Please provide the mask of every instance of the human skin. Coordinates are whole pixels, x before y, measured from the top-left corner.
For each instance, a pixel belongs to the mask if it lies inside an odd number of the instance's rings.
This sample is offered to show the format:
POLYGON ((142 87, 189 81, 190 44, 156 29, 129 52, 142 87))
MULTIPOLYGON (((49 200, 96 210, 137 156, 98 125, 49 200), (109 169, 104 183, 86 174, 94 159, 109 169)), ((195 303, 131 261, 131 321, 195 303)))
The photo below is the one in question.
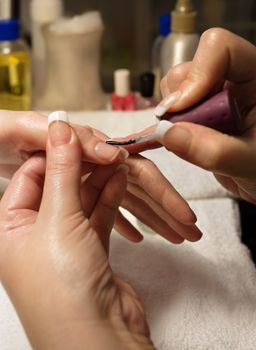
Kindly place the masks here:
POLYGON ((26 161, 15 174, 0 203, 0 279, 15 307, 33 348, 39 350, 101 349, 112 350, 154 350, 142 306, 136 294, 130 286, 113 273, 108 261, 109 236, 123 196, 126 189, 128 167, 120 162, 109 165, 98 165, 92 170, 90 162, 82 162, 82 151, 80 142, 74 130, 66 122, 56 121, 50 124, 46 160, 44 154, 35 154, 26 161), (81 182, 83 175, 88 175, 86 179, 81 182))
MULTIPOLYGON (((129 168, 128 181, 128 185, 121 205, 162 236, 173 243, 180 243, 187 239, 191 241, 196 241, 201 238, 202 234, 195 224, 196 220, 196 216, 190 208, 187 203, 151 161, 139 155, 135 155, 126 159, 129 168)), ((0 135, 0 175, 10 177, 17 168, 26 160, 37 151, 45 151, 47 135, 47 117, 34 112, 20 112, 0 111, 0 120, 1 124, 0 135)), ((113 164, 119 161, 125 162, 125 156, 122 149, 104 144, 106 136, 96 130, 86 127, 75 125, 74 126, 80 140, 82 148, 84 161, 89 161, 93 164, 113 164)), ((121 234, 134 242, 139 242, 144 238, 141 234, 119 211, 115 223, 115 227, 121 234)))
MULTIPOLYGON (((182 158, 207 170, 212 171, 221 185, 238 197, 256 205, 256 79, 256 47, 244 39, 226 30, 219 28, 212 28, 203 33, 193 61, 181 64, 171 69, 161 82, 161 88, 163 97, 180 92, 179 97, 174 100, 172 105, 169 109, 170 113, 188 108, 207 96, 228 88, 236 99, 242 116, 241 125, 241 132, 239 137, 229 136, 219 132, 203 126, 185 122, 176 123, 164 136, 162 140, 162 145, 182 158)), ((133 154, 147 149, 148 145, 141 144, 128 149, 133 154)), ((153 130, 154 125, 136 135, 144 134, 153 130)), ((159 144, 150 142, 150 148, 159 147, 159 144)))

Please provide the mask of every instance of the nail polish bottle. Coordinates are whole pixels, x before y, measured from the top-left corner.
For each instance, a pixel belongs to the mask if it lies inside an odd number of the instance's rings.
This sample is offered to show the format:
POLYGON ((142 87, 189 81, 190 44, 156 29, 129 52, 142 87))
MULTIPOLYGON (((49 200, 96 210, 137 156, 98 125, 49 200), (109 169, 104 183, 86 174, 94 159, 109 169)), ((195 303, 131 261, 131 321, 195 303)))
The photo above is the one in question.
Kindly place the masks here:
POLYGON ((150 72, 146 72, 141 75, 139 79, 140 93, 139 97, 137 99, 137 109, 145 109, 154 107, 158 104, 157 100, 153 97, 154 92, 154 88, 155 78, 154 74, 150 72))
POLYGON ((119 69, 114 72, 114 92, 111 97, 111 100, 112 110, 119 110, 128 111, 135 110, 136 108, 136 102, 135 95, 131 92, 130 87, 130 71, 127 69, 119 69))

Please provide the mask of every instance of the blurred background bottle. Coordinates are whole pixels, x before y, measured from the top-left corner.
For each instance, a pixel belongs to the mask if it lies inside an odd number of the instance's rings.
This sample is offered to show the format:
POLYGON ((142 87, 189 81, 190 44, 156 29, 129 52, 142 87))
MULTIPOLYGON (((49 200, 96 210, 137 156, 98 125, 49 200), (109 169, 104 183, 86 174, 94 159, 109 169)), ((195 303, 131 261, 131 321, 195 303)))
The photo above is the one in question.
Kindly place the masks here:
POLYGON ((16 19, 0 20, 0 109, 23 110, 29 110, 31 105, 31 84, 30 61, 29 51, 24 41, 20 37, 20 30, 19 21, 16 19))
POLYGON ((172 11, 172 17, 171 32, 164 40, 161 50, 161 75, 164 76, 168 71, 172 67, 183 62, 192 60, 195 52, 197 48, 199 41, 199 35, 196 30, 197 24, 197 13, 194 9, 193 5, 192 0, 177 0, 176 6, 174 11, 172 11))
POLYGON ((17 19, 19 19, 20 7, 20 1, 18 0, 0 0, 0 20, 4 20, 16 18, 17 19))
POLYGON ((32 61, 33 83, 33 104, 37 107, 38 103, 38 99, 40 99, 42 95, 45 91, 47 65, 46 58, 46 48, 45 39, 43 34, 43 30, 45 26, 57 20, 63 16, 63 4, 62 0, 31 0, 30 5, 31 30, 32 52, 32 61))
POLYGON ((161 99, 160 85, 161 75, 161 65, 160 56, 162 45, 164 41, 165 38, 170 34, 171 28, 171 13, 164 13, 158 17, 158 28, 159 32, 153 43, 151 51, 151 69, 155 77, 154 93, 154 97, 158 100, 160 101, 161 99))
POLYGON ((114 71, 114 91, 112 95, 111 96, 111 102, 112 110, 132 111, 136 109, 136 99, 134 94, 131 90, 130 81, 130 70, 126 69, 118 69, 114 71))
POLYGON ((155 75, 151 72, 146 72, 142 74, 141 74, 139 78, 139 94, 137 98, 136 105, 136 109, 141 110, 155 107, 158 103, 158 102, 154 96, 153 97, 155 82, 155 75))

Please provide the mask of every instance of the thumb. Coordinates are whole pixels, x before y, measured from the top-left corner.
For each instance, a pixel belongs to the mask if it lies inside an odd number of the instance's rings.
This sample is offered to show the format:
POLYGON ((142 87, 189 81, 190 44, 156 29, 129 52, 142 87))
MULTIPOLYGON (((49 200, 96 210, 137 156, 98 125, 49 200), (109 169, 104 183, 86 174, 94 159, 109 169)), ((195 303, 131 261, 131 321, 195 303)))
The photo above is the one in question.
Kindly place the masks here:
POLYGON ((256 146, 249 137, 233 137, 203 126, 192 123, 180 122, 174 124, 166 121, 161 121, 158 125, 156 132, 158 140, 169 150, 186 160, 207 170, 217 173, 229 176, 238 177, 255 178, 256 174, 256 169, 252 169, 251 165, 256 159, 256 146))
POLYGON ((47 217, 54 217, 61 214, 63 216, 70 213, 70 209, 74 212, 81 210, 80 189, 82 165, 82 155, 80 143, 76 134, 69 124, 66 112, 59 111, 50 114, 48 118, 48 137, 46 151, 46 157, 47 155, 45 180, 40 212, 47 213, 47 217))

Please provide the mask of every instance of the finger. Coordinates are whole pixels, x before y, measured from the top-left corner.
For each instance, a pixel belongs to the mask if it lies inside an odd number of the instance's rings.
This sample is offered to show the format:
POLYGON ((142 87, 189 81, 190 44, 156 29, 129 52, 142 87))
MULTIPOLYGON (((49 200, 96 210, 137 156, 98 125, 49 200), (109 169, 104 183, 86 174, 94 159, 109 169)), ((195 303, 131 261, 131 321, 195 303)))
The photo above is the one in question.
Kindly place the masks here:
POLYGON ((115 165, 99 166, 95 168, 95 169, 83 183, 81 187, 81 197, 82 205, 85 217, 89 218, 90 217, 100 195, 105 185, 109 179, 114 173, 119 164, 113 164, 115 165))
POLYGON ((47 145, 47 157, 45 181, 42 202, 42 215, 47 215, 48 218, 50 212, 53 219, 61 214, 63 216, 72 212, 77 212, 81 210, 80 189, 82 170, 82 153, 80 144, 77 136, 75 132, 69 125, 67 115, 64 113, 53 112, 49 117, 49 125, 47 145))
POLYGON ((97 233, 98 234, 105 249, 108 253, 109 241, 109 236, 113 227, 116 215, 121 202, 125 192, 127 183, 127 176, 128 168, 124 165, 120 165, 114 174, 110 178, 106 184, 98 200, 93 212, 90 218, 90 223, 97 233))
MULTIPOLYGON (((137 186, 129 183, 127 189, 132 194, 136 197, 141 199, 145 203, 153 210, 155 214, 168 224, 172 229, 185 239, 195 242, 201 239, 202 235, 201 231, 194 225, 186 225, 182 224, 178 221, 171 215, 164 210, 160 205, 143 191, 137 186)), ((149 217, 149 222, 153 223, 155 219, 153 217, 149 217)))
POLYGON ((137 184, 167 212, 179 221, 185 224, 191 224, 196 222, 196 216, 188 204, 182 197, 174 188, 170 183, 162 174, 156 166, 149 160, 140 156, 135 156, 137 157, 132 157, 127 160, 127 163, 130 169, 129 174, 129 180, 137 184))
MULTIPOLYGON (((160 143, 154 140, 150 140, 152 141, 148 141, 126 145, 121 146, 126 149, 129 153, 130 154, 136 154, 142 152, 142 151, 156 148, 161 147, 160 143)), ((110 140, 122 141, 126 141, 150 134, 155 131, 156 125, 152 125, 137 133, 127 135, 127 136, 120 138, 114 138, 110 140)))
MULTIPOLYGON (((40 150, 45 150, 47 139, 47 118, 44 116, 35 112, 18 112, 20 113, 8 111, 8 113, 15 123, 15 128, 12 128, 11 135, 16 141, 17 146, 17 152, 19 152, 19 158, 27 159, 32 154, 40 150)), ((90 161, 99 164, 107 164, 125 160, 128 156, 127 152, 119 147, 112 147, 103 142, 101 138, 97 137, 95 132, 90 128, 72 124, 72 127, 76 132, 81 142, 83 153, 83 160, 90 161)))
POLYGON ((192 62, 188 61, 190 62, 185 62, 177 65, 170 69, 163 79, 162 79, 160 84, 161 90, 163 97, 164 98, 170 94, 171 93, 177 90, 182 82, 186 79, 192 65, 192 62))
POLYGON ((120 211, 118 211, 115 222, 114 226, 115 228, 122 236, 135 243, 140 242, 143 240, 143 235, 130 223, 120 211))
MULTIPOLYGON (((229 80, 235 83, 248 83, 256 73, 256 68, 255 63, 256 57, 255 46, 244 39, 226 30, 218 28, 214 28, 206 31, 202 34, 200 41, 189 72, 185 80, 182 81, 179 87, 180 95, 169 108, 170 111, 177 111, 191 106, 203 98, 213 89, 220 85, 225 80, 229 80)), ((255 103, 256 98, 254 93, 247 97, 248 105, 255 103)))
MULTIPOLYGON (((110 164, 124 161, 128 157, 129 153, 123 148, 106 144, 105 140, 106 138, 102 139, 95 135, 95 133, 93 129, 89 127, 83 127, 75 125, 74 128, 79 138, 83 152, 83 158, 84 160, 93 162, 97 164, 110 164)), ((98 136, 103 134, 97 133, 98 136)))
POLYGON ((130 192, 126 192, 125 196, 122 202, 122 207, 128 210, 132 214, 136 217, 142 222, 148 226, 160 235, 169 241, 175 244, 180 244, 185 240, 176 232, 163 220, 157 215, 155 213, 147 204, 140 199, 134 196, 130 192))
POLYGON ((31 210, 38 211, 40 205, 44 180, 45 164, 45 157, 42 155, 35 155, 25 162, 19 169, 15 174, 6 190, 0 203, 1 213, 8 213, 9 211, 21 209, 27 209, 31 210))
POLYGON ((163 131, 162 144, 169 150, 175 153, 182 158, 207 170, 224 175, 227 175, 237 177, 245 177, 249 179, 255 179, 256 175, 256 166, 248 166, 248 164, 254 164, 256 160, 256 144, 249 134, 239 138, 226 135, 209 128, 191 123, 180 122, 172 125, 163 131))

